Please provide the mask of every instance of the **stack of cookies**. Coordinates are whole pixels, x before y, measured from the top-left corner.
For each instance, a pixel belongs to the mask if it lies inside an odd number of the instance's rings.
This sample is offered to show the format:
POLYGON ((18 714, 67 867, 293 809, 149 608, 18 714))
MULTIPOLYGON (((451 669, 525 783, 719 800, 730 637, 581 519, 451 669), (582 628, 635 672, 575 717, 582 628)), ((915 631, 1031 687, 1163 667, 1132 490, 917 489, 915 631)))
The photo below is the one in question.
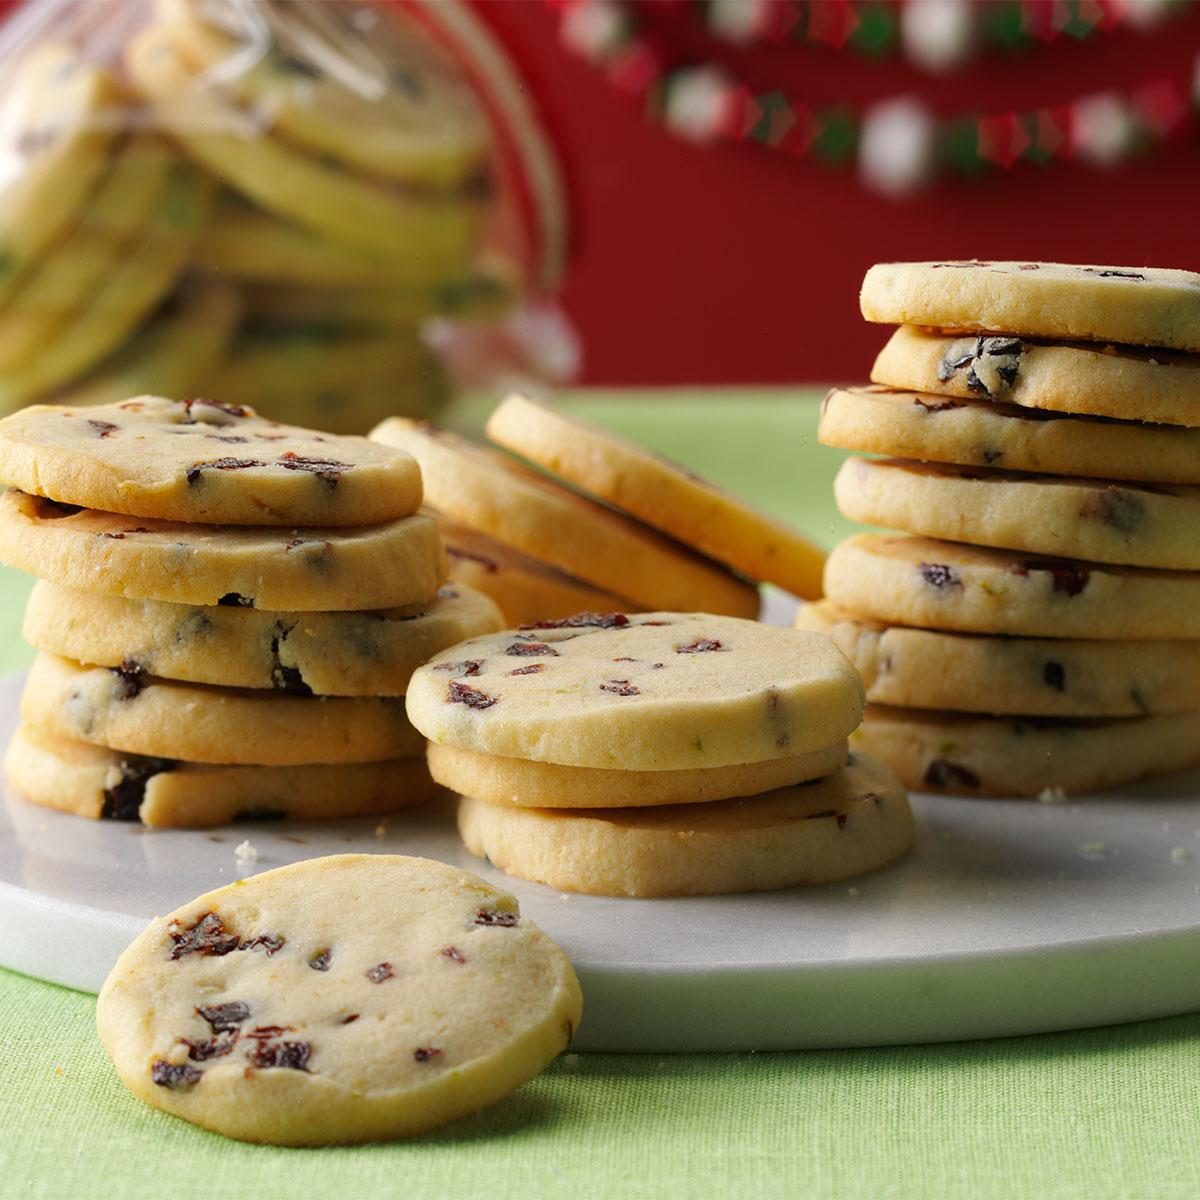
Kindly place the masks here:
POLYGON ((434 779, 460 794, 459 830, 469 850, 513 875, 569 891, 620 896, 719 894, 831 882, 879 867, 902 854, 912 841, 912 819, 904 789, 889 769, 863 754, 848 755, 846 740, 862 720, 861 682, 842 654, 825 637, 705 614, 658 612, 637 616, 590 613, 473 639, 440 654, 414 674, 408 694, 409 717, 430 742, 429 763, 434 779))
POLYGON ((248 819, 342 817, 387 811, 424 800, 434 792, 424 761, 424 741, 406 718, 403 698, 413 669, 443 647, 502 624, 494 604, 465 588, 443 589, 444 560, 435 523, 420 513, 421 475, 411 456, 356 438, 342 438, 277 424, 235 405, 143 397, 99 409, 32 407, 0 421, 0 561, 40 576, 26 615, 25 636, 40 651, 22 696, 22 723, 8 751, 6 770, 13 790, 32 802, 88 816, 164 826, 201 826, 248 819))
POLYGON ((890 763, 910 786, 972 794, 1056 795, 1116 785, 1200 763, 1200 389, 1200 275, 1180 271, 1026 263, 947 262, 876 265, 863 282, 862 311, 869 320, 902 323, 874 364, 873 387, 834 390, 823 405, 819 437, 828 445, 894 457, 847 460, 835 485, 840 510, 851 519, 904 531, 905 536, 859 535, 835 548, 826 569, 826 600, 801 610, 798 626, 829 633, 860 669, 872 705, 857 742, 890 763))
POLYGON ((769 581, 803 597, 818 595, 824 554, 803 536, 685 470, 620 437, 523 396, 508 397, 486 423, 490 439, 541 469, 537 472, 507 456, 428 425, 394 417, 371 433, 373 439, 408 450, 421 464, 427 500, 438 515, 450 560, 451 576, 490 593, 513 625, 560 618, 578 611, 681 609, 744 617, 756 617, 760 603, 755 581, 769 581))

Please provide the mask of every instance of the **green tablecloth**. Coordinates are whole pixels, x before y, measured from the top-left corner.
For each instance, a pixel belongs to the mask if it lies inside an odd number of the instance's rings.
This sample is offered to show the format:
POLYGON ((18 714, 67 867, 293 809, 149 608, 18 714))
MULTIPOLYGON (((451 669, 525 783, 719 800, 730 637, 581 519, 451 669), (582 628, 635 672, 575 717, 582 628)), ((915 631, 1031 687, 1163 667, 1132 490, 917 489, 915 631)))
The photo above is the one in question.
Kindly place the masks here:
MULTIPOLYGON (((1193 1200, 1200 1195, 1200 1016, 1076 1033, 944 1046, 788 1054, 679 1056, 571 1055, 489 1112, 412 1143, 316 1151, 289 1151, 231 1143, 141 1106, 117 1084, 93 1034, 93 999, 0 971, 0 1196, 177 1200, 280 1196, 446 1198, 477 1194, 494 1200, 572 1197, 580 1200, 794 1198, 1021 1200, 1193 1200)), ((814 396, 725 391, 720 393, 591 395, 579 402, 580 412, 642 439, 831 543, 849 529, 831 508, 830 485, 840 456, 816 448, 814 396)), ((0 576, 0 668, 10 669, 28 658, 17 633, 25 580, 0 576)))

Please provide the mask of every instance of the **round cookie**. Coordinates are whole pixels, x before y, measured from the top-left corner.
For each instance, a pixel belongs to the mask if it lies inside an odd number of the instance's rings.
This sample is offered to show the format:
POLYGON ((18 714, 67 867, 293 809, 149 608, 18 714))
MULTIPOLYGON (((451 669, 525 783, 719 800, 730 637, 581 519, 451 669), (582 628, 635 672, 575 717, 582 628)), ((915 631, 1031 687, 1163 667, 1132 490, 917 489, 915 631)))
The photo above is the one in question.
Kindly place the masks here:
POLYGON ((435 780, 454 792, 490 803, 529 807, 570 809, 625 808, 700 803, 750 796, 825 777, 846 764, 846 744, 841 742, 800 756, 725 767, 659 771, 588 768, 485 755, 448 745, 429 744, 428 753, 429 769, 435 780))
POLYGON ((826 748, 843 740, 861 719, 862 687, 855 672, 827 638, 731 618, 692 613, 584 614, 558 621, 541 622, 527 629, 473 638, 439 654, 411 677, 407 699, 410 720, 431 741, 491 755, 590 768, 661 771, 730 766, 793 757, 826 748))
POLYGON ((1187 351, 1200 351, 1200 274, 1181 270, 1009 262, 969 261, 875 264, 866 274, 860 296, 862 314, 868 321, 926 326, 940 329, 987 332, 1167 347, 1187 351))
POLYGON ((308 764, 301 766, 240 766, 200 764, 125 754, 53 734, 24 723, 14 732, 3 763, 9 787, 25 801, 90 819, 138 822, 152 828, 208 828, 236 822, 291 820, 341 820, 390 812, 430 801, 441 791, 431 780, 423 758, 417 757, 373 763, 308 764))
POLYGON ((1070 720, 993 717, 870 706, 864 725, 850 738, 856 753, 864 751, 885 761, 911 789, 980 796, 1038 796, 1053 789, 1075 794, 1117 787, 1147 777, 1175 772, 1200 763, 1200 711, 1120 719, 1070 720))
POLYGON ((1024 408, 1200 428, 1200 361, 1194 355, 1123 347, 1046 343, 1008 336, 955 336, 904 325, 895 331, 876 359, 870 377, 876 384, 962 398, 1001 400, 1024 408))
POLYGON ((53 402, 60 405, 87 406, 114 404, 140 395, 177 396, 204 395, 207 380, 228 347, 241 316, 241 302, 237 289, 216 280, 196 279, 185 282, 148 324, 80 381, 55 394, 53 402))
POLYGON ((383 19, 367 5, 336 5, 318 15, 294 4, 282 15, 266 4, 251 12, 235 1, 157 0, 158 17, 179 53, 204 71, 219 70, 221 85, 283 138, 318 155, 330 155, 352 169, 405 184, 445 189, 463 185, 487 163, 488 129, 480 105, 460 74, 432 41, 409 36, 402 21, 383 19), (341 67, 336 75, 327 68, 332 55, 341 67))
POLYGON ((890 769, 858 753, 849 764, 825 779, 747 798, 657 808, 592 810, 585 813, 494 804, 471 798, 460 799, 458 825, 467 849, 509 873, 566 891, 615 896, 643 897, 722 894, 831 883, 876 869, 900 857, 913 843, 913 818, 904 789, 890 769))
POLYGON ((420 513, 383 525, 337 529, 216 526, 154 520, 77 508, 9 489, 0 496, 0 562, 64 586, 128 597, 207 606, 256 607, 274 611, 357 611, 428 603, 445 577, 445 565, 435 522, 420 513))
POLYGON ((141 235, 136 236, 84 305, 58 330, 50 346, 23 365, 0 376, 0 405, 11 409, 50 392, 86 373, 127 339, 156 308, 186 267, 195 235, 206 218, 214 186, 211 180, 183 161, 172 163, 161 203, 141 235))
POLYGON ((767 581, 808 599, 819 595, 824 552, 794 530, 635 443, 521 395, 512 395, 502 402, 487 421, 486 432, 493 441, 559 477, 717 561, 723 562, 753 579, 767 581))
POLYGON ((1060 414, 981 400, 949 399, 935 395, 873 388, 832 389, 823 402, 818 435, 822 444, 862 452, 923 461, 1105 479, 1178 484, 1200 484, 1200 430, 1060 414))
POLYGON ((1061 555, 1100 562, 1186 571, 1200 568, 1200 488, 1123 483, 990 471, 942 465, 935 467, 902 460, 873 460, 854 458, 844 463, 834 483, 839 510, 849 519, 932 537, 1048 555, 1061 555))
POLYGON ((581 1016, 582 997, 571 965, 560 949, 520 914, 516 899, 458 868, 424 859, 381 855, 342 855, 305 860, 219 888, 154 921, 122 954, 102 988, 97 1005, 97 1031, 122 1081, 139 1099, 204 1127, 242 1140, 300 1146, 370 1141, 419 1133, 490 1104, 537 1074, 568 1045, 581 1016))
POLYGON ((85 407, 33 406, 0 420, 0 482, 64 504, 161 520, 261 526, 367 526, 409 516, 421 505, 420 469, 410 456, 360 439, 323 434, 266 420, 249 407, 202 399, 178 401, 144 395, 111 405, 85 407))
POLYGON ((467 638, 505 627, 500 611, 489 598, 462 585, 442 587, 430 605, 366 612, 311 612, 277 613, 237 607, 197 607, 78 591, 39 580, 24 613, 23 637, 37 649, 90 665, 138 671, 161 678, 228 687, 283 690, 297 694, 344 696, 402 696, 412 673, 436 653, 467 638))
POLYGON ((754 617, 760 608, 757 591, 716 564, 641 524, 568 490, 501 455, 427 424, 393 417, 371 432, 371 439, 407 450, 420 463, 428 502, 448 518, 478 530, 534 558, 560 568, 603 590, 626 595, 641 608, 671 608, 754 617))
POLYGON ((359 763, 420 756, 425 743, 409 722, 399 698, 311 697, 190 684, 153 678, 133 666, 117 668, 88 667, 41 652, 32 667, 21 700, 22 719, 51 734, 133 754, 202 763, 289 766, 317 763, 359 763))
POLYGON ((465 584, 489 596, 500 608, 509 626, 519 626, 543 620, 556 620, 584 611, 629 611, 632 607, 627 600, 596 588, 473 530, 449 521, 439 514, 431 513, 437 520, 447 557, 449 579, 458 584, 465 584))
POLYGON ((470 259, 482 230, 487 209, 481 198, 467 189, 459 196, 397 189, 345 171, 345 167, 323 155, 303 153, 287 142, 265 134, 252 114, 235 107, 182 61, 162 29, 151 26, 135 38, 128 47, 125 60, 133 82, 153 107, 156 119, 199 162, 221 180, 264 208, 341 243, 390 255, 411 254, 457 268, 470 259))
POLYGON ((892 626, 853 617, 825 600, 800 607, 795 627, 828 635, 859 671, 870 703, 926 709, 953 709, 980 713, 1062 717, 1135 716, 1200 709, 1200 641, 1108 641, 977 636, 892 626))
POLYGON ((116 150, 111 163, 74 227, 20 280, 0 312, 0 370, 7 371, 27 363, 35 353, 44 352, 67 320, 103 283, 133 239, 151 219, 163 193, 174 154, 159 138, 133 137, 116 150))
POLYGON ((1044 558, 924 538, 862 534, 841 542, 831 553, 825 572, 825 588, 829 601, 852 615, 889 624, 966 632, 1057 638, 1114 639, 1123 641, 1200 638, 1200 574, 1125 568, 1068 560, 1044 558))
POLYGON ((5 182, 0 192, 0 300, 6 300, 25 274, 79 217, 105 168, 110 145, 121 123, 116 119, 120 96, 115 78, 103 68, 84 61, 76 50, 63 43, 38 44, 14 65, 5 64, 9 79, 0 109, 0 154, 7 165, 5 182))

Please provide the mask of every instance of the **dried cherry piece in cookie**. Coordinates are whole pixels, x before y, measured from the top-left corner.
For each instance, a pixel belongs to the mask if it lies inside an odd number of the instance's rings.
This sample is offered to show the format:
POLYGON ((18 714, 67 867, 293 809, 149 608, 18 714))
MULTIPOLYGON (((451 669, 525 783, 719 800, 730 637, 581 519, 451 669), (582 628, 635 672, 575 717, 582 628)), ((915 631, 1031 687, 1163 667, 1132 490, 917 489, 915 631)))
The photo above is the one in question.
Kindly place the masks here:
POLYGON ((250 1008, 243 1002, 237 1000, 209 1006, 197 1006, 196 1013, 209 1024, 214 1033, 221 1033, 235 1030, 251 1016, 250 1008))
POLYGON ((176 960, 193 953, 209 956, 223 956, 239 949, 240 940, 238 936, 227 932, 221 918, 214 911, 202 915, 190 926, 169 933, 173 946, 169 958, 176 960))
POLYGON ((153 1062, 151 1069, 151 1080, 156 1085, 173 1090, 188 1090, 200 1082, 203 1072, 187 1064, 176 1064, 160 1059, 153 1062))
POLYGON ((523 630, 536 629, 540 630, 590 628, 609 629, 622 628, 630 624, 629 617, 620 613, 607 613, 583 612, 567 617, 554 620, 545 620, 519 626, 523 630))
POLYGON ((924 781, 928 786, 936 788, 977 789, 980 785, 980 780, 974 772, 960 764, 944 759, 937 759, 930 762, 925 773, 924 781))
POLYGON ((452 680, 448 687, 448 701, 454 703, 461 703, 472 709, 481 710, 488 709, 497 703, 497 699, 476 688, 452 680))
POLYGON ((307 1072, 307 1064, 312 1052, 311 1043, 296 1041, 257 1041, 247 1053, 247 1057, 253 1066, 260 1069, 289 1069, 307 1072))

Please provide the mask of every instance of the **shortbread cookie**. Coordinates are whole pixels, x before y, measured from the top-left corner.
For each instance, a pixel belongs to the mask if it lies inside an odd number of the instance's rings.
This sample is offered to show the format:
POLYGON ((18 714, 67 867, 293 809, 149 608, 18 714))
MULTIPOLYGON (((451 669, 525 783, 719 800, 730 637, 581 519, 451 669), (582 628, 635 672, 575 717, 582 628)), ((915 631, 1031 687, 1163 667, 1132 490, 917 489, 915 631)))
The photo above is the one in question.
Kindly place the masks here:
POLYGON ((346 171, 344 166, 322 155, 306 153, 274 135, 264 135, 253 115, 228 102, 222 94, 180 58, 161 28, 149 27, 129 45, 125 61, 134 84, 153 107, 156 120, 184 146, 188 153, 226 184, 274 213, 342 243, 388 254, 413 253, 456 268, 469 259, 479 240, 486 210, 483 198, 466 188, 460 196, 401 190, 346 171))
POLYGON ((61 43, 48 43, 36 47, 14 65, 7 65, 9 76, 0 105, 0 153, 8 165, 0 198, 0 300, 6 299, 28 268, 71 227, 85 206, 106 165, 108 150, 120 124, 116 119, 119 93, 114 77, 100 66, 85 62, 75 49, 61 43))
POLYGON ((493 441, 574 485, 717 561, 723 562, 753 579, 771 582, 797 595, 812 598, 819 595, 824 552, 795 531, 686 470, 628 440, 521 395, 511 395, 491 414, 485 430, 493 441))
POLYGON ((926 326, 940 329, 989 332, 1167 347, 1200 352, 1200 273, 1162 268, 1083 266, 1048 263, 986 262, 975 261, 884 263, 871 267, 864 280, 860 297, 862 314, 868 321, 926 326))
POLYGON ((249 11, 235 0, 156 0, 157 13, 174 46, 286 140, 345 163, 351 169, 413 185, 440 188, 456 188, 480 169, 488 153, 488 128, 479 104, 457 68, 431 40, 408 37, 402 20, 381 19, 365 4, 339 4, 318 18, 297 5, 280 14, 267 5, 249 11), (261 45, 265 33, 270 39, 260 54, 246 52, 261 45), (329 70, 331 55, 340 69, 329 70))
POLYGON ((472 798, 461 799, 457 824, 468 850, 513 875, 566 891, 633 897, 721 894, 830 883, 881 867, 902 855, 913 842, 913 819, 905 791, 891 771, 863 754, 855 754, 849 764, 825 779, 741 799, 642 809, 601 809, 578 813, 495 804, 472 798))
POLYGON ((1200 484, 1200 430, 1060 414, 982 400, 949 399, 937 395, 872 388, 833 389, 823 402, 818 435, 823 445, 907 459, 1063 475, 1172 484, 1200 484))
POLYGON ((1048 343, 1008 336, 956 336, 905 326, 896 330, 875 361, 870 377, 877 384, 963 398, 979 397, 1047 411, 1196 427, 1200 426, 1200 361, 1194 355, 1121 347, 1048 343))
POLYGON ((831 554, 824 573, 827 599, 851 614, 889 624, 966 632, 1058 638, 1116 639, 1125 641, 1200 638, 1200 573, 1154 571, 1032 556, 917 537, 858 535, 840 543, 831 554))
POLYGON ((850 739, 855 752, 865 751, 885 761, 911 789, 984 796, 1037 796, 1051 790, 1074 793, 1117 787, 1145 777, 1171 773, 1200 763, 1200 711, 1110 720, 1067 720, 980 716, 870 706, 865 723, 850 739))
POLYGON ((559 618, 586 611, 628 611, 633 608, 626 599, 601 590, 525 555, 493 539, 432 513, 437 519, 447 557, 449 579, 457 584, 465 584, 489 596, 500 607, 510 627, 559 618))
POLYGON ((308 697, 168 681, 149 676, 132 665, 113 669, 85 666, 42 652, 34 662, 21 701, 21 718, 49 733, 133 754, 203 763, 288 766, 316 763, 354 763, 420 756, 425 742, 408 721, 400 698, 308 697))
POLYGON ((1123 483, 991 471, 942 465, 935 467, 902 460, 871 460, 856 458, 845 462, 834 483, 839 510, 849 519, 918 534, 981 545, 1118 564, 1186 571, 1200 569, 1200 488, 1123 483))
POLYGON ((846 744, 839 742, 820 750, 794 757, 723 767, 657 771, 585 768, 486 755, 448 745, 430 744, 428 751, 429 769, 435 779, 450 790, 490 803, 532 807, 574 809, 642 807, 699 803, 751 796, 830 775, 846 764, 846 744))
POLYGON ((825 600, 800 607, 795 627, 829 635, 861 674, 868 702, 924 709, 953 709, 981 713, 1065 717, 1135 716, 1200 709, 1200 641, 1108 641, 975 636, 894 626, 854 618, 825 600))
POLYGON ((205 828, 237 822, 343 819, 389 812, 430 801, 441 791, 431 780, 423 758, 417 757, 373 763, 311 764, 279 767, 206 765, 126 754, 52 734, 24 723, 14 733, 3 764, 10 789, 27 802, 92 819, 130 821, 158 828, 205 828))
POLYGON ((827 638, 731 618, 692 613, 587 614, 466 641, 442 653, 411 677, 407 706, 414 725, 432 741, 491 755, 592 768, 663 771, 729 766, 804 755, 839 743, 861 720, 862 687, 856 673, 827 638))
POLYGON ((282 612, 381 609, 429 602, 445 577, 444 558, 435 522, 421 513, 378 526, 335 529, 214 526, 154 520, 79 508, 11 490, 0 495, 0 562, 64 586, 139 599, 154 599, 183 604, 253 607, 282 612))
POLYGON ((639 523, 566 489, 501 455, 427 424, 394 417, 371 432, 371 439, 409 451, 420 463, 428 502, 445 516, 491 536, 536 559, 550 563, 603 590, 627 595, 639 606, 756 617, 759 606, 757 591, 718 565, 639 523))
POLYGON ((416 462, 408 455, 356 438, 344 438, 265 420, 251 408, 203 399, 177 401, 144 395, 111 405, 86 407, 33 406, 0 421, 0 482, 62 503, 109 512, 174 521, 267 526, 361 526, 377 524, 413 514, 421 502, 421 478, 416 462))
POLYGON ((492 1103, 534 1076, 568 1045, 581 1017, 582 999, 576 976, 563 952, 520 913, 516 899, 459 868, 424 859, 385 855, 342 855, 312 859, 270 871, 206 894, 151 924, 121 956, 101 990, 96 1012, 99 1035, 123 1082, 139 1099, 209 1129, 247 1141, 300 1145, 360 1142, 417 1134, 492 1103))
POLYGON ((369 612, 271 612, 235 607, 198 607, 79 591, 43 581, 37 582, 26 610, 22 636, 36 648, 83 663, 189 682, 240 688, 271 688, 303 695, 364 696, 402 696, 412 673, 436 653, 467 638, 502 629, 505 621, 491 599, 461 584, 443 587, 428 605, 369 612))

